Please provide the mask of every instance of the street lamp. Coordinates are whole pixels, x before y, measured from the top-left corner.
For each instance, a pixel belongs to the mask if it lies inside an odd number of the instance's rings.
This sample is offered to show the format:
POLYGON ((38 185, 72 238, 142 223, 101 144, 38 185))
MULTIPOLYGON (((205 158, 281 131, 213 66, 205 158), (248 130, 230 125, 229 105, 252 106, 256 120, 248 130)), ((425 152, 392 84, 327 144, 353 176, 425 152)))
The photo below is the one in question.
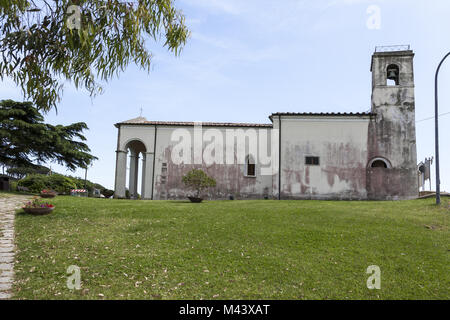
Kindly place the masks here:
POLYGON ((438 111, 438 77, 440 69, 444 61, 450 56, 450 51, 441 61, 436 71, 435 80, 435 145, 436 167, 436 204, 439 205, 441 201, 440 200, 440 187, 439 154, 439 141, 438 120, 438 116, 439 118, 438 111))

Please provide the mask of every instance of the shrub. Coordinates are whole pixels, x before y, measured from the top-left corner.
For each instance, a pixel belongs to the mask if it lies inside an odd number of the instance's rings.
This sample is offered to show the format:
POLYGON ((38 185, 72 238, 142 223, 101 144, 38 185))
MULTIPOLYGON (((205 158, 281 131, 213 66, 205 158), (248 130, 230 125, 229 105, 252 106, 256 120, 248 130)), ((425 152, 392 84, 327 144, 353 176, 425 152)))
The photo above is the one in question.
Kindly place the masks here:
POLYGON ((24 187, 28 188, 31 192, 40 193, 44 189, 50 189, 55 191, 61 194, 70 194, 70 190, 78 187, 72 179, 59 174, 46 175, 38 174, 32 174, 23 179, 19 181, 18 186, 24 187))
POLYGON ((68 176, 76 183, 77 189, 85 189, 88 191, 88 195, 89 197, 93 197, 94 195, 94 189, 98 189, 101 191, 105 189, 102 185, 95 183, 92 182, 88 180, 84 181, 86 180, 84 178, 68 176))
POLYGON ((109 197, 113 196, 114 192, 113 190, 105 189, 104 188, 101 192, 102 195, 106 198, 111 198, 109 197))
POLYGON ((187 187, 193 189, 196 193, 196 197, 199 198, 202 191, 210 187, 215 187, 216 185, 216 180, 213 178, 208 176, 203 170, 199 169, 192 169, 192 170, 188 172, 184 177, 183 175, 182 181, 187 187))
POLYGON ((13 192, 17 191, 17 187, 18 183, 17 181, 10 181, 10 191, 14 191, 13 192))
POLYGON ((38 193, 42 190, 48 188, 47 185, 47 177, 46 175, 36 174, 31 174, 26 177, 18 182, 18 186, 28 188, 30 192, 37 193, 38 193))
POLYGON ((65 176, 58 174, 53 174, 49 176, 47 176, 49 187, 50 189, 54 190, 58 193, 63 194, 70 194, 70 190, 73 189, 77 188, 77 185, 74 180, 65 176))
POLYGON ((85 181, 84 178, 76 177, 69 176, 69 177, 76 185, 76 189, 85 189, 88 191, 88 195, 91 196, 93 195, 93 190, 94 188, 92 183, 88 180, 85 181))

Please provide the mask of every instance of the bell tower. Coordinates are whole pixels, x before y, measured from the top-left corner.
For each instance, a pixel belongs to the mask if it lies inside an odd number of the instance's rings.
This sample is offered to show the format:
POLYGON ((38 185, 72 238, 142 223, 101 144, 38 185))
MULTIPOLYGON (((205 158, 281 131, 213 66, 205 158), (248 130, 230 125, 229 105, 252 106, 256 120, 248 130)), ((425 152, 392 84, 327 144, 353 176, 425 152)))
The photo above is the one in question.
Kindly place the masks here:
POLYGON ((371 69, 372 75, 372 90, 371 109, 373 116, 369 125, 368 146, 368 159, 366 183, 368 198, 373 199, 410 199, 418 197, 417 174, 417 165, 415 119, 414 71, 413 67, 414 53, 408 46, 396 46, 394 47, 377 47, 372 57, 371 69))

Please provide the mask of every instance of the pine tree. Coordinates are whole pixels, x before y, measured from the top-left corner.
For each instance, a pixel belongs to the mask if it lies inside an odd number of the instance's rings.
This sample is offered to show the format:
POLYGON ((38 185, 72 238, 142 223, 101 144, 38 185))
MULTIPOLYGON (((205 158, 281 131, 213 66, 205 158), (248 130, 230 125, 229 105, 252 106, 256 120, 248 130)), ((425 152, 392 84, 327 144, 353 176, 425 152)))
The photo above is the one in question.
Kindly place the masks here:
POLYGON ((7 168, 28 167, 33 167, 37 164, 53 161, 65 166, 71 170, 87 167, 91 162, 97 158, 89 153, 91 149, 83 142, 87 139, 82 135, 82 131, 88 129, 87 125, 83 122, 71 124, 67 126, 59 125, 54 126, 50 124, 44 123, 44 118, 40 112, 33 106, 31 102, 17 102, 10 100, 2 100, 0 103, 0 164, 7 168))

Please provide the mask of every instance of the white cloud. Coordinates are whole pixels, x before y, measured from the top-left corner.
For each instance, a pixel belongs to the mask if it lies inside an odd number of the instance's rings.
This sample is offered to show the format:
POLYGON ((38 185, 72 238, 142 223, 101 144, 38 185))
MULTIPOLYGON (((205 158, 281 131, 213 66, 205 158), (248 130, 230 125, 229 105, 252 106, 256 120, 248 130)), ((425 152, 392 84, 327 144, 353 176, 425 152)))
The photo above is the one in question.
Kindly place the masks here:
POLYGON ((182 0, 182 2, 194 7, 199 7, 204 8, 210 11, 218 13, 221 12, 234 15, 241 13, 240 7, 240 3, 242 2, 230 0, 182 0))
POLYGON ((15 100, 20 101, 24 99, 21 88, 15 84, 11 79, 5 78, 4 80, 0 82, 0 99, 11 99, 15 100))
POLYGON ((195 40, 197 40, 212 46, 223 49, 226 49, 230 47, 230 43, 227 41, 207 36, 197 32, 192 32, 191 34, 191 38, 195 40))
POLYGON ((376 2, 382 2, 383 0, 340 0, 332 0, 327 3, 326 7, 345 6, 352 5, 369 4, 373 4, 376 2))

